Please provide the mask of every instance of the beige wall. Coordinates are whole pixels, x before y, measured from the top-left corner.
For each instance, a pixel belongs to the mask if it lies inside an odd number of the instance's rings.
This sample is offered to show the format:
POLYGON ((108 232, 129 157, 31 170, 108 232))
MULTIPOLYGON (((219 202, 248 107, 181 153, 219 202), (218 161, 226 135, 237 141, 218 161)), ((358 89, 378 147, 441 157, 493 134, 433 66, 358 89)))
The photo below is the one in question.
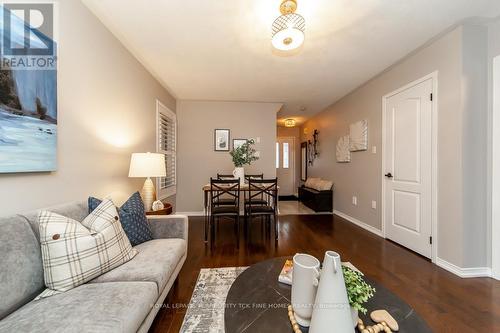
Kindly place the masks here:
POLYGON ((486 141, 485 105, 481 101, 485 80, 484 67, 481 62, 483 58, 485 29, 474 26, 460 26, 413 54, 356 90, 307 122, 303 127, 311 134, 315 128, 319 130, 320 156, 309 169, 309 175, 332 179, 335 183, 334 208, 339 211, 378 229, 382 228, 381 209, 382 163, 381 159, 382 139, 381 125, 382 119, 382 97, 398 88, 438 70, 438 257, 461 267, 484 267, 487 262, 485 205, 486 185, 485 181, 486 163, 482 156, 486 141), (348 133, 349 123, 367 118, 369 125, 369 151, 352 153, 352 163, 340 164, 335 162, 335 149, 337 140, 348 133), (358 198, 358 206, 353 206, 350 201, 355 194, 358 198), (378 210, 371 209, 371 200, 377 201, 378 210), (378 147, 375 155, 371 151, 372 146, 378 147))
POLYGON ((157 98, 170 108, 175 111, 175 100, 143 67, 80 1, 76 0, 59 1, 60 19, 59 65, 58 76, 58 170, 52 173, 10 174, 0 175, 0 188, 1 216, 70 201, 86 199, 90 194, 102 197, 111 194, 118 204, 134 191, 141 188, 143 179, 132 180, 127 178, 131 152, 155 151, 155 104, 157 98))
POLYGON ((291 137, 295 138, 295 193, 299 191, 297 189, 301 184, 300 176, 301 168, 301 144, 300 127, 289 128, 278 126, 277 129, 277 137, 291 137))
POLYGON ((234 168, 229 152, 214 152, 214 129, 231 129, 231 142, 235 138, 260 138, 260 142, 256 143, 256 148, 260 153, 260 160, 245 169, 247 173, 263 172, 266 177, 275 177, 276 173, 275 164, 276 112, 281 108, 281 104, 269 103, 178 101, 177 106, 178 128, 178 165, 177 212, 199 212, 203 210, 203 204, 201 187, 209 182, 210 177, 216 177, 217 173, 231 173, 234 168))

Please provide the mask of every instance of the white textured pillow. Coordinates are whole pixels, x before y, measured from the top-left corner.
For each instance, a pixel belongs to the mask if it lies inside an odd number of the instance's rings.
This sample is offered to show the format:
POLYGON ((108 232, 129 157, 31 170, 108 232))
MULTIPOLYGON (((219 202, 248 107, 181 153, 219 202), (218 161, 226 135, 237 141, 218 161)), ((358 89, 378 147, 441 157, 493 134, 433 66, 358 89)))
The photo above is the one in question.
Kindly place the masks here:
POLYGON ((311 188, 315 188, 315 187, 317 183, 317 182, 321 180, 320 178, 308 178, 305 183, 305 187, 311 188))
POLYGON ((317 189, 319 191, 324 191, 331 190, 333 185, 334 184, 330 181, 325 180, 321 180, 317 186, 316 190, 317 189))
POLYGON ((58 293, 67 291, 87 282, 104 273, 130 260, 137 254, 137 250, 133 249, 121 225, 115 205, 110 199, 106 199, 91 213, 81 222, 47 211, 40 211, 39 216, 39 224, 41 248, 45 283, 48 289, 43 292, 37 299, 50 296, 58 293))

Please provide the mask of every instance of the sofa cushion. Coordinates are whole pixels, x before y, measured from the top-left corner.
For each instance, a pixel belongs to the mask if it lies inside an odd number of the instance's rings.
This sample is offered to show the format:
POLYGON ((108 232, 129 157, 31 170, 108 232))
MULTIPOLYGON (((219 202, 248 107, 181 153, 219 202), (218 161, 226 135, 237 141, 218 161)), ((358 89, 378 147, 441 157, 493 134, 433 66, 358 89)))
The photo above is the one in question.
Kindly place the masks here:
POLYGON ((44 272, 45 285, 51 290, 43 293, 39 297, 53 296, 54 291, 59 292, 67 291, 93 279, 98 276, 128 261, 136 255, 137 251, 132 248, 120 224, 116 208, 111 200, 107 199, 81 222, 47 211, 41 211, 39 217, 40 240, 44 272))
POLYGON ((330 181, 324 180, 320 180, 315 189, 319 191, 328 191, 332 189, 333 183, 330 181))
MULTIPOLYGON (((125 232, 133 247, 134 246, 153 239, 152 232, 147 220, 147 219, 143 202, 139 192, 135 192, 118 210, 120 221, 125 232)), ((89 214, 101 203, 101 200, 93 197, 89 197, 88 202, 89 214)))
POLYGON ((32 300, 44 287, 42 262, 39 243, 28 222, 24 217, 18 216, 13 216, 0 219, 0 314, 0 319, 6 316, 13 311, 32 300))
POLYGON ((62 294, 29 303, 0 322, 0 332, 104 332, 108 333, 115 332, 136 332, 150 311, 158 296, 155 284, 146 282, 123 282, 119 283, 86 284, 62 294))
POLYGON ((311 177, 307 179, 304 186, 308 188, 314 188, 315 184, 319 181, 320 181, 320 178, 315 178, 311 177))
MULTIPOLYGON (((79 201, 60 205, 54 206, 43 209, 72 219, 80 222, 83 221, 86 216, 88 216, 88 212, 87 203, 84 201, 79 201)), ((38 240, 39 238, 39 223, 38 218, 40 210, 38 210, 22 214, 29 222, 38 240)))
POLYGON ((156 282, 159 294, 163 290, 180 260, 187 252, 186 241, 182 239, 158 239, 143 243, 135 247, 138 253, 133 259, 119 267, 92 280, 91 283, 130 281, 145 281, 156 282))

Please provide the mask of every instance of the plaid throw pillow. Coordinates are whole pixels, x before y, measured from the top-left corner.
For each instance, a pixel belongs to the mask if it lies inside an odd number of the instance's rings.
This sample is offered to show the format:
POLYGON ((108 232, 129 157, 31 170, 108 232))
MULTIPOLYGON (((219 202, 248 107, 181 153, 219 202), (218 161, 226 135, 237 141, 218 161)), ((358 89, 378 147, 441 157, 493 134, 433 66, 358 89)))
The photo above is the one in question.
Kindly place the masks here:
POLYGON ((50 296, 58 293, 67 291, 91 280, 100 275, 117 267, 130 260, 137 254, 137 250, 133 249, 121 226, 116 208, 111 200, 107 199, 100 204, 94 211, 81 222, 47 211, 40 211, 39 216, 39 224, 41 248, 45 283, 48 289, 38 296, 37 299, 50 296))
MULTIPOLYGON (((152 240, 153 238, 152 232, 147 219, 143 202, 139 192, 135 192, 119 209, 119 213, 120 221, 125 232, 132 245, 135 246, 144 242, 152 240)), ((88 203, 89 213, 93 211, 102 201, 93 197, 88 197, 88 203)))

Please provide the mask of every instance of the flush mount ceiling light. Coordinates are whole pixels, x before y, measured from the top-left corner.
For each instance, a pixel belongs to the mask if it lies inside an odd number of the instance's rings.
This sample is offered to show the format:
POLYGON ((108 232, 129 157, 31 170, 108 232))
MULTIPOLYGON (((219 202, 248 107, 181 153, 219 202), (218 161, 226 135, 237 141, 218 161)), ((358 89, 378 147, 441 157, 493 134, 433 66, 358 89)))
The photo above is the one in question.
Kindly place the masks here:
POLYGON ((277 49, 283 51, 289 51, 297 49, 303 44, 305 37, 304 30, 305 32, 305 19, 300 15, 295 13, 297 6, 297 0, 283 0, 280 6, 280 12, 283 14, 277 18, 273 23, 272 28, 272 45, 277 49))
POLYGON ((293 119, 286 119, 285 122, 285 127, 295 127, 296 125, 296 121, 293 119))

